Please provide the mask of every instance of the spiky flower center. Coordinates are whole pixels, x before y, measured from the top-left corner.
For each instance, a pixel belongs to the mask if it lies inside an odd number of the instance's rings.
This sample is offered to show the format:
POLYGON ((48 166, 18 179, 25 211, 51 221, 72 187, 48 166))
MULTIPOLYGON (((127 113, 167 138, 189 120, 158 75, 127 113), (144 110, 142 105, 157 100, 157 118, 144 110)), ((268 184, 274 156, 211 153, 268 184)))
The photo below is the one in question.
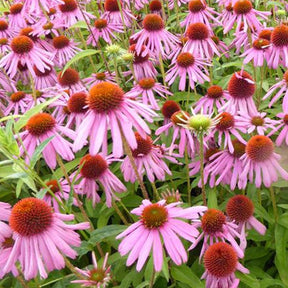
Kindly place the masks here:
POLYGON ((25 98, 26 94, 22 91, 18 91, 14 93, 10 96, 11 101, 14 103, 16 103, 25 98))
POLYGON ((188 5, 188 8, 190 12, 195 13, 199 12, 205 9, 206 7, 206 5, 202 3, 205 1, 203 0, 203 2, 200 0, 191 0, 188 5))
POLYGON ((92 281, 93 281, 97 283, 102 283, 104 280, 106 275, 105 271, 101 268, 95 268, 89 271, 89 280, 92 281))
POLYGON ((226 212, 228 216, 228 217, 237 222, 246 222, 253 215, 254 211, 254 205, 253 203, 247 196, 243 195, 237 195, 231 198, 230 198, 227 204, 226 208, 226 212))
POLYGON ((271 38, 271 42, 277 47, 279 47, 288 46, 288 26, 282 24, 282 25, 275 27, 273 31, 272 30, 271 38))
POLYGON ((64 73, 60 72, 57 79, 60 85, 64 87, 66 86, 70 86, 74 85, 78 83, 80 79, 79 74, 76 70, 72 68, 68 68, 64 73))
POLYGON ((12 5, 11 4, 10 10, 10 14, 14 15, 18 14, 22 11, 23 5, 22 3, 17 3, 12 5))
POLYGON ((251 120, 251 124, 257 126, 263 126, 264 122, 264 119, 260 116, 253 116, 251 120))
POLYGON ((86 112, 88 108, 84 106, 87 106, 87 94, 84 92, 77 92, 70 96, 70 97, 67 103, 68 110, 73 113, 84 113, 86 112))
POLYGON ((145 207, 142 212, 141 219, 145 227, 149 229, 158 228, 160 227, 167 222, 168 218, 168 213, 167 208, 157 203, 156 203, 145 207))
POLYGON ((271 39, 271 37, 272 31, 267 29, 262 30, 259 34, 259 38, 268 40, 269 42, 271 39))
POLYGON ((214 100, 218 99, 222 97, 224 92, 223 91, 222 87, 216 85, 212 85, 214 86, 209 87, 207 91, 207 97, 214 100))
POLYGON ((287 85, 288 85, 288 70, 284 73, 283 78, 287 85))
POLYGON ((98 74, 97 72, 95 76, 97 80, 99 80, 104 81, 106 78, 106 74, 103 72, 99 72, 98 74))
POLYGON ((210 161, 210 157, 211 157, 215 154, 221 151, 217 148, 210 148, 206 150, 204 156, 204 157, 206 161, 210 161))
POLYGON ((92 109, 98 113, 103 113, 111 111, 118 108, 122 103, 124 99, 124 93, 123 91, 118 85, 107 82, 103 82, 95 85, 90 89, 88 97, 88 104, 90 109, 92 109))
POLYGON ((146 50, 146 46, 142 45, 141 50, 139 54, 136 51, 136 44, 132 44, 129 48, 129 52, 133 53, 134 57, 133 62, 135 64, 140 64, 147 61, 149 58, 149 53, 148 53, 144 56, 142 56, 142 53, 146 50))
POLYGON ((50 22, 48 22, 41 27, 45 30, 51 30, 54 26, 54 24, 50 22))
POLYGON ((51 71, 52 73, 52 68, 51 66, 49 70, 49 68, 44 68, 44 72, 41 72, 34 64, 33 68, 34 72, 35 72, 36 76, 41 77, 45 77, 49 75, 50 75, 51 71))
POLYGON ((187 68, 193 65, 195 61, 195 59, 193 55, 191 53, 187 52, 183 52, 179 54, 176 60, 178 65, 181 67, 186 68, 187 68))
POLYGON ((8 44, 8 39, 6 38, 0 38, 0 45, 3 46, 8 44))
POLYGON ((69 46, 70 41, 66 36, 63 35, 57 36, 53 38, 53 43, 52 41, 54 48, 58 49, 62 49, 68 46, 69 46))
POLYGON ((174 113, 181 110, 180 105, 176 102, 172 100, 167 100, 163 105, 161 111, 162 113, 165 118, 171 118, 174 113))
POLYGON ((44 134, 51 130, 55 127, 56 123, 55 119, 49 114, 47 113, 40 113, 33 116, 27 121, 26 128, 29 132, 31 134, 35 136, 39 136, 44 134))
POLYGON ((228 129, 234 127, 235 121, 233 115, 227 112, 224 112, 220 114, 219 117, 220 120, 216 127, 218 130, 223 131, 228 129))
POLYGON ((57 180, 54 179, 46 182, 47 187, 49 187, 52 192, 55 193, 59 192, 60 190, 60 188, 57 180))
POLYGON ((150 78, 144 78, 140 80, 139 81, 138 83, 141 88, 145 90, 148 90, 153 88, 155 84, 155 80, 154 79, 149 77, 150 78))
POLYGON ((146 138, 145 139, 141 137, 141 135, 137 132, 136 131, 135 136, 137 143, 137 148, 133 150, 132 149, 132 154, 135 158, 139 156, 140 155, 145 155, 149 154, 153 146, 153 142, 151 138, 152 137, 146 136, 146 138))
POLYGON ((231 275, 236 269, 237 264, 238 260, 237 254, 234 248, 230 245, 224 242, 220 242, 212 245, 208 248, 204 255, 204 265, 207 270, 211 274, 215 277, 221 278, 222 277, 227 277, 231 275))
POLYGON ((35 36, 32 35, 32 32, 35 30, 31 27, 27 27, 20 30, 22 31, 19 32, 19 36, 26 36, 28 37, 34 42, 38 40, 38 38, 35 34, 35 36))
POLYGON ((252 3, 248 0, 239 0, 234 4, 233 8, 234 12, 239 15, 240 14, 245 14, 249 13, 252 9, 253 8, 252 3))
POLYGON ((253 43, 253 48, 257 49, 258 50, 262 50, 266 48, 268 48, 268 47, 270 43, 268 40, 264 39, 263 39, 259 38, 261 39, 256 39, 253 43))
MULTIPOLYGON (((105 10, 105 11, 110 12, 115 12, 120 10, 118 5, 118 1, 116 0, 105 0, 104 6, 105 10)), ((120 5, 122 6, 122 1, 119 0, 120 5)))
POLYGON ((149 14, 147 15, 146 15, 143 21, 143 28, 148 31, 152 32, 155 31, 159 31, 163 29, 165 25, 163 20, 159 15, 155 14, 149 14))
POLYGON ((11 215, 9 220, 9 224, 12 230, 16 232, 22 236, 27 237, 39 234, 47 230, 51 226, 53 214, 52 213, 51 208, 45 201, 35 198, 26 198, 21 200, 12 208, 11 215))
POLYGON ((189 39, 194 40, 204 40, 208 38, 209 36, 209 31, 207 26, 203 23, 193 23, 195 24, 190 24, 188 27, 186 34, 187 35, 189 39))
POLYGON ((226 220, 226 218, 222 211, 215 209, 208 209, 201 219, 202 228, 204 232, 210 234, 214 234, 217 232, 222 232, 223 225, 225 224, 226 220))
POLYGON ((288 114, 285 114, 283 118, 283 123, 284 121, 285 125, 288 125, 288 114))
POLYGON ((235 140, 232 140, 232 144, 234 149, 233 155, 235 156, 233 157, 239 158, 246 153, 245 152, 246 145, 241 142, 237 139, 233 139, 235 140))
POLYGON ((49 8, 49 10, 47 14, 49 15, 47 16, 51 16, 57 13, 57 10, 54 8, 49 8))
POLYGON ((161 1, 157 0, 152 0, 149 4, 149 10, 153 12, 154 11, 161 11, 162 7, 162 5, 161 1))
POLYGON ((34 45, 33 42, 29 37, 25 36, 17 36, 13 38, 10 45, 12 50, 17 54, 21 54, 28 53, 32 50, 34 45))
POLYGON ((228 90, 230 95, 234 98, 240 99, 252 97, 256 89, 255 84, 248 82, 246 79, 253 81, 253 78, 247 72, 243 71, 244 72, 239 71, 238 73, 237 71, 237 77, 234 73, 230 80, 228 86, 228 90))
POLYGON ((208 130, 211 126, 212 125, 212 121, 208 116, 200 114, 196 114, 198 115, 192 116, 189 119, 189 124, 188 122, 189 127, 198 132, 204 132, 208 130))
POLYGON ((185 123, 187 120, 185 116, 183 115, 186 114, 189 118, 189 114, 186 112, 180 110, 173 113, 173 114, 170 119, 174 125, 185 124, 185 123))
POLYGON ((62 13, 68 12, 72 12, 76 10, 77 8, 77 2, 74 0, 61 0, 65 3, 60 5, 59 4, 59 8, 62 13))
POLYGON ((108 168, 108 166, 107 162, 101 155, 97 155, 93 156, 89 154, 88 154, 82 158, 80 162, 80 167, 82 167, 80 171, 80 174, 85 178, 92 179, 96 179, 100 177, 108 168))
POLYGON ((8 29, 8 23, 4 20, 0 20, 0 31, 6 31, 4 30, 8 29))
POLYGON ((99 30, 106 28, 108 24, 106 19, 97 19, 96 21, 95 19, 94 26, 94 27, 98 29, 99 30))
POLYGON ((231 3, 230 3, 225 7, 226 11, 231 12, 233 11, 233 7, 231 3))
POLYGON ((267 137, 267 136, 257 135, 251 138, 248 142, 246 146, 246 152, 249 158, 253 161, 258 162, 262 162, 267 160, 270 159, 273 154, 274 150, 273 143, 270 138, 267 137))

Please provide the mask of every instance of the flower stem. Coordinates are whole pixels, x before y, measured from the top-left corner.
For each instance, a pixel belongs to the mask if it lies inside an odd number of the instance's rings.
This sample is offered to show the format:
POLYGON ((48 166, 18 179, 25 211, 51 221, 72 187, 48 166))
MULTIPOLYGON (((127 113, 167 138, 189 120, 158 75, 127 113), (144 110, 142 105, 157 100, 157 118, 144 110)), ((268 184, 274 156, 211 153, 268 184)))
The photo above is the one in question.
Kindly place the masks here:
POLYGON ((165 72, 163 60, 161 53, 159 53, 159 61, 160 69, 162 76, 163 80, 163 84, 166 88, 165 76, 165 72))
POLYGON ((272 186, 269 189, 272 203, 274 215, 275 221, 276 223, 278 220, 278 212, 276 203, 276 199, 274 190, 272 186))
POLYGON ((18 268, 19 275, 17 276, 16 277, 16 278, 22 286, 22 287, 26 288, 30 288, 29 287, 24 278, 22 274, 22 270, 21 272, 18 268))
POLYGON ((69 262, 68 258, 64 257, 65 263, 67 267, 68 267, 70 271, 74 273, 77 277, 83 280, 87 280, 86 279, 82 274, 80 274, 70 261, 69 262))
POLYGON ((155 269, 153 265, 153 269, 150 281, 149 286, 149 288, 152 288, 154 283, 155 277, 155 269))
POLYGON ((188 204, 191 205, 191 187, 189 171, 189 161, 187 148, 186 146, 185 153, 185 162, 186 166, 187 180, 187 190, 188 204))
POLYGON ((157 188, 154 182, 151 182, 151 184, 156 200, 159 201, 161 199, 158 192, 157 188))
POLYGON ((129 225, 129 223, 126 219, 124 215, 119 208, 115 202, 113 201, 112 205, 114 209, 122 221, 125 225, 129 225))
POLYGON ((200 167, 201 183, 202 195, 203 201, 203 205, 207 206, 206 194, 205 190, 204 175, 204 143, 203 134, 201 133, 199 134, 200 148, 200 152, 199 150, 200 156, 200 167))

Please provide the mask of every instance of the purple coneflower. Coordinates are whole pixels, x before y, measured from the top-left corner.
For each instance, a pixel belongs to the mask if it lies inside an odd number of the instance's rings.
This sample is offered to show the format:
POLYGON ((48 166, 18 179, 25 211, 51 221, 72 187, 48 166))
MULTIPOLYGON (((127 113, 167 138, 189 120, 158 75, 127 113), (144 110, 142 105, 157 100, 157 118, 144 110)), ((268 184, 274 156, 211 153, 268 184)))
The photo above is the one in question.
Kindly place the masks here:
POLYGON ((75 46, 78 44, 73 41, 73 39, 70 39, 63 35, 59 35, 61 36, 54 37, 52 42, 54 47, 53 52, 53 56, 52 60, 58 67, 62 67, 71 59, 78 53, 83 50, 75 46))
MULTIPOLYGON (((16 31, 17 30, 23 28, 27 26, 27 23, 25 17, 23 17, 22 13, 21 13, 23 9, 23 3, 19 2, 18 3, 12 4, 10 7, 10 12, 8 16, 9 22, 9 26, 11 29, 15 29, 17 27, 16 31)), ((27 16, 27 15, 28 14, 24 15, 27 16)))
POLYGON ((50 206, 44 201, 36 198, 25 198, 16 203, 12 209, 9 221, 9 225, 13 231, 13 238, 15 242, 5 265, 3 269, 3 273, 8 273, 13 267, 17 260, 20 262, 25 279, 28 280, 35 278, 39 271, 41 278, 48 278, 47 272, 54 270, 62 270, 65 266, 65 262, 62 254, 71 258, 75 258, 77 254, 70 246, 79 247, 81 244, 80 236, 73 230, 84 229, 88 229, 90 225, 86 222, 77 224, 67 224, 63 221, 70 221, 74 220, 74 214, 66 215, 58 213, 53 213, 50 206), (24 257, 27 253, 29 249, 29 257, 24 257))
POLYGON ((247 181, 248 176, 250 182, 255 184, 257 188, 261 187, 262 182, 266 187, 271 187, 272 183, 278 181, 278 176, 277 171, 283 179, 288 180, 288 173, 280 166, 279 161, 281 157, 275 153, 272 140, 266 136, 260 135, 256 135, 251 138, 247 143, 245 153, 240 159, 243 160, 244 168, 240 176, 243 180, 247 181))
POLYGON ((13 38, 10 44, 12 51, 8 54, 3 57, 0 61, 0 66, 6 70, 8 75, 12 78, 16 75, 17 71, 18 63, 21 63, 21 65, 26 65, 30 72, 33 76, 35 75, 33 67, 35 66, 40 72, 45 72, 45 69, 50 69, 51 66, 53 66, 53 62, 50 60, 52 55, 48 52, 42 49, 37 47, 29 37, 25 36, 18 36, 13 38))
POLYGON ((0 38, 9 39, 13 37, 14 35, 15 37, 15 33, 12 29, 14 28, 9 28, 8 22, 4 19, 0 19, 0 38))
POLYGON ((102 38, 106 43, 111 44, 112 44, 112 38, 117 39, 116 34, 115 36, 114 32, 123 33, 123 28, 121 25, 113 23, 109 20, 105 19, 98 19, 94 21, 94 26, 91 30, 93 35, 89 35, 88 39, 87 40, 87 44, 91 44, 93 46, 97 46, 97 44, 100 38, 102 38))
POLYGON ((83 80, 84 83, 89 87, 90 87, 103 82, 109 82, 115 84, 116 84, 115 73, 111 72, 110 73, 106 71, 104 72, 93 73, 90 75, 91 76, 84 79, 83 80))
POLYGON ((157 272, 161 271, 163 262, 163 243, 169 256, 176 265, 180 265, 188 260, 187 253, 182 243, 179 238, 179 236, 193 243, 199 234, 198 230, 191 224, 186 223, 183 219, 192 219, 197 220, 199 217, 207 208, 203 206, 197 206, 184 209, 178 206, 179 202, 173 203, 166 205, 165 199, 153 204, 148 200, 143 200, 141 206, 134 209, 130 212, 140 217, 140 220, 133 224, 122 233, 115 238, 117 239, 125 237, 124 238, 118 248, 119 253, 123 256, 130 252, 127 260, 126 265, 130 266, 138 259, 136 267, 136 271, 140 271, 145 263, 152 249, 153 260, 155 271, 157 272))
POLYGON ((153 109, 158 110, 160 109, 156 100, 155 97, 154 93, 166 99, 166 95, 173 95, 166 87, 161 84, 156 82, 154 78, 143 78, 140 80, 138 82, 130 91, 126 93, 127 97, 140 99, 145 105, 150 105, 153 109))
POLYGON ((277 118, 278 116, 281 120, 278 121, 278 125, 268 134, 269 138, 272 134, 273 136, 277 131, 281 130, 275 142, 275 143, 277 146, 281 146, 283 143, 287 143, 285 144, 288 145, 288 114, 287 112, 288 108, 283 105, 283 112, 277 114, 277 118))
POLYGON ((87 154, 81 159, 80 164, 81 167, 80 172, 76 178, 77 187, 74 187, 78 194, 86 195, 88 199, 92 199, 93 206, 101 201, 101 199, 97 192, 99 188, 98 182, 102 185, 106 198, 106 203, 107 207, 112 207, 112 199, 119 200, 116 196, 114 192, 119 193, 126 191, 126 188, 123 184, 109 169, 109 164, 113 161, 112 157, 105 157, 99 154, 93 155, 87 154))
POLYGON ((259 221, 253 216, 254 210, 254 205, 252 201, 247 196, 243 195, 237 195, 229 199, 226 206, 226 212, 229 218, 234 221, 238 224, 238 231, 240 232, 241 238, 240 246, 243 250, 246 249, 247 244, 246 237, 246 228, 249 229, 253 228, 261 235, 265 235, 266 231, 266 227, 259 221))
POLYGON ((74 93, 82 91, 86 91, 86 89, 83 85, 80 79, 79 73, 74 69, 72 68, 67 68, 63 74, 63 72, 59 72, 57 79, 62 89, 67 89, 71 90, 72 93, 74 93))
POLYGON ((193 54, 194 55, 198 55, 202 58, 207 59, 212 59, 214 55, 215 54, 219 56, 220 56, 220 54, 217 47, 215 43, 212 39, 212 32, 206 24, 197 22, 199 23, 194 23, 189 25, 187 28, 186 33, 187 38, 188 36, 188 40, 184 46, 183 49, 184 52, 189 52, 193 54))
POLYGON ((177 37, 172 34, 165 29, 165 25, 163 19, 159 15, 155 14, 149 14, 145 16, 145 17, 142 23, 143 29, 135 34, 130 38, 133 40, 137 40, 136 47, 136 51, 139 55, 141 52, 144 57, 146 55, 142 51, 142 45, 145 45, 147 49, 146 53, 150 53, 154 55, 158 58, 160 54, 164 58, 168 56, 176 47, 179 41, 177 37))
POLYGON ((48 166, 53 170, 56 166, 56 155, 57 153, 64 159, 68 161, 74 160, 74 155, 71 149, 72 144, 70 143, 61 136, 60 133, 65 135, 74 140, 76 135, 75 132, 65 127, 63 127, 57 124, 55 119, 51 115, 47 113, 39 113, 29 118, 26 125, 25 131, 19 134, 22 139, 23 146, 19 147, 22 155, 24 152, 24 147, 28 154, 29 155, 25 155, 27 160, 32 156, 37 146, 42 142, 51 137, 53 137, 52 139, 44 149, 42 153, 45 160, 48 166))
POLYGON ((22 91, 17 91, 13 93, 12 93, 9 99, 7 96, 6 100, 8 100, 8 104, 4 111, 3 111, 5 115, 10 115, 8 114, 13 113, 13 115, 20 115, 25 114, 26 111, 30 109, 33 105, 33 99, 32 95, 26 93, 22 91))
POLYGON ((93 268, 89 270, 89 269, 84 270, 76 267, 77 272, 84 276, 86 280, 74 280, 70 282, 79 284, 83 287, 89 287, 104 288, 107 286, 111 279, 110 272, 111 266, 107 267, 108 255, 108 253, 105 254, 104 260, 102 266, 103 267, 99 267, 97 263, 95 254, 96 253, 92 252, 92 256, 93 268))
POLYGON ((177 77, 181 78, 180 79, 179 84, 179 90, 184 91, 186 87, 186 79, 188 75, 190 89, 194 89, 196 83, 202 84, 206 81, 210 81, 209 74, 205 66, 209 66, 211 65, 201 57, 193 56, 196 55, 188 52, 181 52, 177 57, 175 61, 171 63, 171 68, 167 71, 165 80, 168 81, 168 85, 172 85, 177 77))
POLYGON ((106 154, 107 148, 107 134, 108 130, 111 130, 113 145, 113 154, 117 157, 123 156, 123 146, 121 132, 127 140, 129 146, 133 149, 137 149, 137 144, 133 129, 134 126, 141 136, 145 137, 146 133, 150 135, 150 130, 148 126, 140 116, 144 117, 147 121, 152 122, 152 117, 157 114, 145 105, 137 101, 128 98, 120 87, 115 84, 107 82, 103 82, 93 86, 90 90, 87 100, 89 108, 82 123, 81 123, 77 132, 77 137, 74 143, 74 151, 79 151, 85 144, 87 138, 90 134, 90 144, 89 148, 90 154, 95 155, 101 148, 106 154))
POLYGON ((49 68, 51 69, 45 69, 44 72, 41 72, 35 65, 34 67, 35 77, 34 79, 35 87, 37 90, 41 90, 46 88, 53 87, 56 85, 57 81, 57 76, 54 68, 52 67, 49 68))
POLYGON ((237 254, 233 246, 223 242, 219 242, 212 245, 208 248, 204 256, 204 265, 206 269, 203 275, 202 274, 202 279, 206 279, 206 288, 237 288, 240 282, 241 281, 235 277, 235 271, 237 270, 245 274, 249 274, 249 270, 244 267, 238 260, 237 254))

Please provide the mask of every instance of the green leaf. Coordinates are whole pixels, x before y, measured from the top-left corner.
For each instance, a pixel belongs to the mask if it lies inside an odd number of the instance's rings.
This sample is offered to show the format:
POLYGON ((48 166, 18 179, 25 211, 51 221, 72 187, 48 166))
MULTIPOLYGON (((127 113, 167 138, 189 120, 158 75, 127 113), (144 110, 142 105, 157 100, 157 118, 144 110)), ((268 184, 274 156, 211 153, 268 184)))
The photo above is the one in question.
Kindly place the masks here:
POLYGON ((88 49, 84 50, 78 53, 71 59, 67 62, 64 68, 61 73, 63 73, 73 64, 81 59, 86 57, 89 56, 93 55, 100 52, 100 50, 91 49, 88 49))
POLYGON ((43 141, 35 150, 31 158, 30 165, 31 168, 33 168, 40 157, 42 152, 45 148, 50 142, 54 137, 55 136, 52 136, 48 138, 43 141))
POLYGON ((189 287, 194 288, 204 288, 204 283, 201 282, 198 277, 194 274, 190 268, 185 265, 180 265, 182 266, 173 266, 171 270, 171 274, 174 279, 183 283, 187 284, 189 287))
POLYGON ((275 227, 275 244, 276 252, 275 263, 279 273, 281 279, 285 285, 287 288, 288 286, 288 272, 287 274, 288 268, 288 254, 286 248, 288 237, 288 230, 283 227, 282 226, 277 224, 275 227))
POLYGON ((79 21, 73 25, 69 27, 69 29, 80 28, 86 28, 87 29, 88 28, 86 22, 84 21, 79 21))
POLYGON ((46 107, 55 101, 61 96, 59 95, 47 101, 36 106, 29 110, 23 115, 21 115, 20 119, 16 122, 14 127, 16 132, 19 132, 21 128, 23 128, 26 124, 29 119, 29 118, 38 113, 46 107))
POLYGON ((244 274, 237 271, 236 270, 236 274, 235 272, 237 278, 240 279, 241 282, 245 283, 248 287, 255 288, 260 288, 260 284, 258 279, 255 278, 248 274, 244 274))
POLYGON ((213 208, 218 209, 217 198, 217 193, 216 188, 212 189, 207 190, 208 201, 207 205, 209 209, 213 208))
POLYGON ((98 243, 105 240, 109 237, 118 235, 119 234, 124 231, 127 227, 123 225, 110 225, 99 229, 94 230, 91 234, 91 238, 90 238, 89 242, 93 244, 98 243))
POLYGON ((19 198, 20 194, 21 194, 21 190, 24 183, 22 179, 19 179, 16 186, 16 198, 19 198))

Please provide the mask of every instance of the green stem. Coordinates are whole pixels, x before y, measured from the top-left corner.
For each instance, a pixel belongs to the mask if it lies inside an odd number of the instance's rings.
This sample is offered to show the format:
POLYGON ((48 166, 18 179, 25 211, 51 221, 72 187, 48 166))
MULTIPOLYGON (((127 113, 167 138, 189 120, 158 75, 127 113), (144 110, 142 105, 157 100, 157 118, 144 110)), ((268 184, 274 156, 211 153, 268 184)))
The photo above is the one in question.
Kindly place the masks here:
POLYGON ((155 276, 156 272, 155 274, 155 269, 153 265, 153 270, 150 281, 149 286, 149 288, 153 288, 154 280, 155 280, 155 276))
POLYGON ((156 200, 159 201, 161 199, 156 186, 154 182, 151 182, 151 184, 156 200))
POLYGON ((199 134, 200 148, 200 152, 199 150, 200 156, 200 167, 201 183, 202 195, 203 201, 203 205, 206 206, 207 206, 206 193, 205 189, 204 176, 204 142, 203 133, 201 133, 199 134))
POLYGON ((185 150, 185 159, 186 169, 187 185, 187 191, 188 203, 191 207, 191 187, 189 171, 189 161, 187 147, 185 150))
POLYGON ((112 207, 113 207, 115 211, 118 215, 122 221, 125 225, 129 225, 129 221, 126 219, 124 215, 119 208, 115 202, 113 200, 112 207))
POLYGON ((271 198, 273 209, 275 221, 276 223, 278 220, 278 212, 276 203, 276 199, 274 190, 272 186, 269 189, 271 197, 271 198))
POLYGON ((159 59, 160 69, 163 80, 163 85, 166 86, 165 77, 165 72, 163 60, 161 53, 159 53, 159 59))

